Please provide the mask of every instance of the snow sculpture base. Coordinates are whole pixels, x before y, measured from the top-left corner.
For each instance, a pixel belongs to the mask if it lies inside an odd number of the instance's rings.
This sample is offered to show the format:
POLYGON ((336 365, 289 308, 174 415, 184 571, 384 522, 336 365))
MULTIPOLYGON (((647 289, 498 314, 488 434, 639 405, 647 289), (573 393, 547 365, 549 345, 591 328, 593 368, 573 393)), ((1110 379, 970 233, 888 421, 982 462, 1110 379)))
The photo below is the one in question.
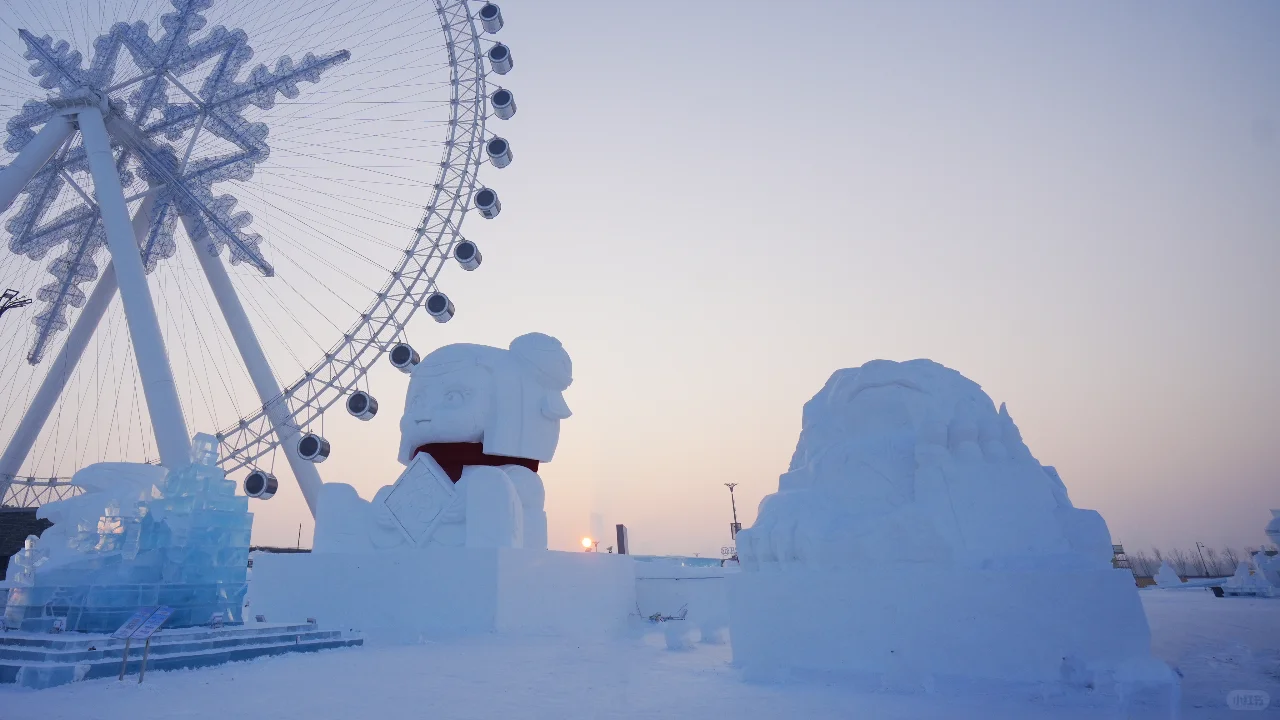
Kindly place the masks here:
MULTIPOLYGON (((59 619, 68 630, 92 633, 110 632, 121 626, 141 607, 166 605, 175 608, 168 622, 176 628, 207 624, 212 614, 221 612, 228 622, 241 621, 240 609, 245 591, 243 584, 211 582, 198 584, 165 583, 105 585, 45 585, 34 587, 13 587, 9 591, 5 617, 9 626, 29 632, 50 632, 59 619)), ((246 549, 240 557, 248 557, 246 549)))
MULTIPOLYGON (((148 672, 203 668, 266 657, 363 645, 364 639, 357 634, 331 630, 307 623, 289 624, 248 623, 220 628, 198 627, 179 629, 163 629, 151 636, 148 649, 143 643, 132 642, 128 649, 127 673, 136 677, 146 653, 148 672)), ((65 633, 51 637, 47 633, 10 632, 0 633, 0 686, 10 684, 29 689, 42 689, 85 680, 117 677, 124 659, 126 641, 107 634, 85 633, 65 633)))
POLYGON ((249 615, 261 614, 274 623, 313 617, 328 627, 357 629, 372 641, 387 643, 417 642, 421 639, 497 632, 576 635, 606 635, 623 632, 636 606, 634 560, 622 555, 495 548, 457 548, 434 546, 425 548, 390 550, 362 553, 254 554, 254 568, 249 590, 249 615))
POLYGON ((1108 681, 1169 686, 1173 675, 1164 664, 1150 657, 1150 631, 1129 570, 1032 571, 1010 572, 880 567, 862 572, 833 572, 796 569, 731 574, 728 579, 734 662, 754 676, 768 677, 783 673, 859 677, 922 688, 953 679, 962 670, 964 678, 1014 683, 1105 685, 1108 681))

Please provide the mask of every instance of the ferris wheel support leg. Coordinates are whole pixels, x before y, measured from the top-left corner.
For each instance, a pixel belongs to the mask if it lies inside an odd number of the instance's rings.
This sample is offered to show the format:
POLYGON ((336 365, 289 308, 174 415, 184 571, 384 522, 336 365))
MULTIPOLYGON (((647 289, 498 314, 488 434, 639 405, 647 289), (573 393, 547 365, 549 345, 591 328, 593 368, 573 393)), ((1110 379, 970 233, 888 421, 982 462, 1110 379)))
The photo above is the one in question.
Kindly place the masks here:
MULTIPOLYGON (((118 286, 114 262, 108 262, 71 329, 57 356, 50 365, 47 373, 0 459, 0 477, 16 476, 67 384, 106 311, 116 294, 118 286)), ((140 245, 146 238, 156 194, 149 193, 133 217, 132 225, 135 241, 140 245)))
POLYGON ((316 513, 318 499, 323 482, 315 464, 305 460, 298 454, 297 443, 300 436, 299 429, 290 421, 288 409, 283 400, 281 387, 274 375, 221 258, 208 250, 209 239, 202 223, 195 223, 189 215, 181 214, 183 226, 193 243, 197 256, 235 343, 266 412, 313 517, 316 513))
POLYGON ((30 140, 9 165, 0 170, 0 212, 7 210, 21 191, 59 149, 74 129, 68 116, 59 114, 50 117, 40 131, 30 140))
POLYGON ((116 274, 145 397, 162 464, 172 470, 190 464, 190 440, 152 296, 133 234, 121 184, 101 111, 96 108, 82 108, 77 115, 94 185, 94 189, 116 274))

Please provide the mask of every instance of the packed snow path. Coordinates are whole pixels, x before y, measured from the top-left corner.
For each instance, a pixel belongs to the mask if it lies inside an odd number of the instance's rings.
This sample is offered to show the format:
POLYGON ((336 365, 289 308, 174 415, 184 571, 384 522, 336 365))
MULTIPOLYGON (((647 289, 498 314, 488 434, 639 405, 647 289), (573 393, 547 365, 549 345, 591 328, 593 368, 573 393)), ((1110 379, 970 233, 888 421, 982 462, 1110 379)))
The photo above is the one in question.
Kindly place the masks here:
MULTIPOLYGON (((186 718, 220 720, 230 717, 324 719, 425 717, 460 718, 878 718, 1046 718, 1109 717, 1089 708, 1056 707, 1014 698, 889 694, 802 683, 763 685, 745 683, 731 665, 728 645, 699 645, 689 651, 668 651, 659 632, 640 638, 584 645, 548 638, 482 638, 284 657, 205 670, 149 673, 145 682, 90 681, 41 691, 0 690, 0 717, 10 720, 186 718)), ((1155 653, 1184 673, 1184 719, 1240 717, 1225 706, 1227 692, 1239 688, 1261 690, 1280 700, 1280 600, 1216 599, 1205 589, 1142 591, 1152 627, 1155 653)))

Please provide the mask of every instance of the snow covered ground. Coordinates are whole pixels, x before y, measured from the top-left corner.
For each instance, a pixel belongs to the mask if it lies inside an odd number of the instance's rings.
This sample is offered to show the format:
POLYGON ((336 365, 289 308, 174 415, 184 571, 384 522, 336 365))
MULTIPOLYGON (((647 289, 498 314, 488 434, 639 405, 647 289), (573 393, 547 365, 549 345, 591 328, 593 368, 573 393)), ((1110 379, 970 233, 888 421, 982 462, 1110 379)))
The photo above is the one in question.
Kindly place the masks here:
MULTIPOLYGON (((297 718, 301 720, 384 718, 773 718, 1045 718, 1108 717, 1095 709, 1047 705, 1036 699, 991 696, 901 695, 803 683, 762 685, 746 683, 731 665, 728 645, 699 645, 688 651, 668 651, 660 633, 585 645, 551 638, 483 637, 408 646, 363 648, 269 659, 205 670, 148 674, 145 684, 102 679, 40 691, 0 690, 0 718, 11 720, 186 718, 216 720, 231 718, 297 718)), ((1204 589, 1142 591, 1142 597, 1154 632, 1154 652, 1184 673, 1183 718, 1280 717, 1280 704, 1256 716, 1227 709, 1226 694, 1234 689, 1262 690, 1280 702, 1280 600, 1217 599, 1204 589)))
POLYGON ((1215 598, 1207 588, 1161 590, 1152 588, 1140 592, 1152 630, 1154 654, 1182 672, 1183 718, 1241 718, 1241 713, 1226 708, 1226 694, 1237 689, 1264 691, 1270 695, 1271 705, 1263 717, 1280 717, 1280 598, 1215 598))

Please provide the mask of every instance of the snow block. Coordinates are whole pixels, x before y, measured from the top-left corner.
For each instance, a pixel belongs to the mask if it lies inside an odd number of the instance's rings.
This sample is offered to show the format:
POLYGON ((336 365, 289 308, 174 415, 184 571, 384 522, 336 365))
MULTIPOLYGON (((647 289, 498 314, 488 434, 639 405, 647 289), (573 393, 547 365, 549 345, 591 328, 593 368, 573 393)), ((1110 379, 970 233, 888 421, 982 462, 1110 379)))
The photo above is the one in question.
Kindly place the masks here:
POLYGON ((690 567, 658 561, 640 561, 635 563, 637 605, 642 618, 654 615, 676 616, 684 612, 688 623, 698 628, 702 636, 702 642, 709 644, 723 644, 728 621, 725 575, 737 572, 737 568, 711 567, 690 567))
POLYGON ((876 678, 907 668, 922 676, 979 678, 1014 683, 1061 683, 1067 670, 1081 666, 1099 674, 1099 680, 1136 660, 1148 660, 1166 675, 1169 669, 1151 657, 1149 628, 1129 570, 1098 570, 1008 573, 999 571, 880 569, 873 573, 831 572, 796 568, 784 571, 739 573, 728 576, 733 660, 751 674, 773 676, 785 669, 796 673, 876 678))
POLYGON ((662 623, 666 646, 668 650, 692 650, 695 645, 695 638, 698 630, 685 620, 671 620, 662 623))
POLYGON ((269 621, 288 621, 311 617, 328 626, 358 630, 375 643, 409 643, 427 639, 498 632, 522 634, 607 635, 623 632, 636 606, 634 561, 627 556, 502 548, 433 547, 363 553, 285 554, 255 553, 248 614, 263 614, 269 621))

